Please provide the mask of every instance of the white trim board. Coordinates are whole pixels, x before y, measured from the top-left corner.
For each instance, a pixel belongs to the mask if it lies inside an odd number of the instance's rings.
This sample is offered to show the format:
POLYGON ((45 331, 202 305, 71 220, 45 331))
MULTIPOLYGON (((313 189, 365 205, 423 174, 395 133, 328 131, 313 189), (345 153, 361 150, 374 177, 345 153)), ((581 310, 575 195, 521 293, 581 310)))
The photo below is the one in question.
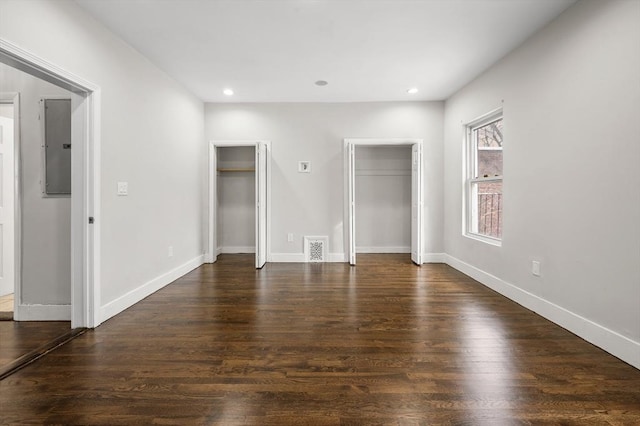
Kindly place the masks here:
POLYGON ((623 336, 618 333, 542 298, 517 287, 497 277, 479 269, 452 256, 445 254, 446 264, 467 275, 489 288, 562 327, 585 340, 599 347, 635 367, 640 369, 640 343, 623 336))
POLYGON ((71 305, 44 305, 36 304, 32 305, 28 304, 19 304, 17 309, 14 313, 14 321, 71 321, 71 305))
POLYGON ((132 290, 100 308, 100 318, 102 322, 122 312, 132 306, 181 277, 200 266, 204 263, 204 256, 201 255, 181 265, 176 268, 165 273, 132 290))
POLYGON ((255 254, 255 246, 224 246, 218 248, 218 253, 221 254, 255 254))
POLYGON ((411 170, 391 169, 355 169, 355 177, 366 176, 377 176, 381 177, 388 176, 411 176, 411 170))
MULTIPOLYGON (((305 257, 304 253, 272 253, 271 256, 270 262, 279 263, 306 263, 305 257)), ((445 253, 423 253, 423 263, 445 263, 445 253)), ((348 260, 345 253, 329 253, 327 263, 333 263, 345 262, 348 260)))
POLYGON ((356 246, 356 252, 362 254, 370 253, 371 254, 375 253, 384 254, 400 254, 404 253, 409 254, 411 253, 411 246, 387 246, 383 247, 377 246, 376 247, 370 246, 356 246))
POLYGON ((445 253, 423 253, 423 264, 428 263, 446 263, 445 261, 446 255, 445 253))
MULTIPOLYGON (((304 253, 272 253, 269 262, 276 263, 313 263, 306 261, 306 257, 304 253)), ((323 263, 343 263, 346 261, 346 257, 344 253, 327 253, 327 261, 323 263)))
POLYGON ((411 178, 410 186, 411 190, 411 260, 418 265, 425 263, 422 258, 424 247, 424 204, 423 200, 424 182, 423 140, 414 138, 343 138, 343 162, 344 176, 343 199, 344 249, 347 254, 348 263, 355 266, 358 250, 356 246, 356 182, 358 167, 355 154, 357 146, 411 146, 412 156, 410 172, 411 178))

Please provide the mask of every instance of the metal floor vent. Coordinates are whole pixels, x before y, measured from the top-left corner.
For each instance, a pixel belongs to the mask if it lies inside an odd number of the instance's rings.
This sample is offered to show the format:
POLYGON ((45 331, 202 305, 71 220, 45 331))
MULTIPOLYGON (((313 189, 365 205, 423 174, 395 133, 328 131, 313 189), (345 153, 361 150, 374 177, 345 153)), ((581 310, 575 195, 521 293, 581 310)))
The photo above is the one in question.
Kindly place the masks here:
POLYGON ((328 237, 324 236, 304 236, 304 246, 305 258, 306 262, 325 262, 327 257, 328 241, 328 237))

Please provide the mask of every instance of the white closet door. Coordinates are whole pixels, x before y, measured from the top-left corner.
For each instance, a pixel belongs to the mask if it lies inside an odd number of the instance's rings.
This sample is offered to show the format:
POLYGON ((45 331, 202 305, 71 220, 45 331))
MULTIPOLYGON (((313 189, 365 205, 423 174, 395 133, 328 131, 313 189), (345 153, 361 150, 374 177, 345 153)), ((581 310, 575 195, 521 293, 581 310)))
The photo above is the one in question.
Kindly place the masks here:
POLYGON ((422 144, 414 144, 412 147, 412 183, 411 187, 412 195, 411 222, 411 255, 412 261, 418 265, 422 265, 423 251, 422 208, 423 204, 422 193, 422 144))
POLYGON ((210 149, 209 161, 212 168, 209 193, 209 208, 211 216, 211 225, 209 247, 211 263, 215 263, 217 261, 218 247, 217 223, 218 209, 218 204, 217 200, 218 198, 217 177, 218 173, 217 154, 217 147, 213 144, 210 149))
POLYGON ((356 264, 356 238, 355 231, 356 227, 355 206, 355 145, 351 143, 347 143, 345 148, 347 157, 345 162, 347 178, 347 187, 348 219, 348 250, 349 262, 352 266, 356 264))
POLYGON ((14 181, 14 138, 13 119, 0 117, 0 296, 14 293, 14 181))
POLYGON ((256 189, 255 193, 256 199, 256 253, 255 257, 256 263, 256 268, 261 268, 266 264, 267 250, 267 153, 266 144, 262 142, 257 142, 255 152, 255 181, 256 189))

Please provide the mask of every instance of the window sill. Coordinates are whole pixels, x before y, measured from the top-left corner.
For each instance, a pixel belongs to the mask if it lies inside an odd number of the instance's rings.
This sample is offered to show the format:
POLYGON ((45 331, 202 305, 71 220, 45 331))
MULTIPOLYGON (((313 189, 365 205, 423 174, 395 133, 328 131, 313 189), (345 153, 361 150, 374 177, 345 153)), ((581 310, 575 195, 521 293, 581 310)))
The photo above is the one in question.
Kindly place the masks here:
POLYGON ((467 237, 467 238, 482 242, 491 245, 498 247, 502 247, 502 240, 485 236, 479 234, 467 233, 463 233, 463 236, 467 237))

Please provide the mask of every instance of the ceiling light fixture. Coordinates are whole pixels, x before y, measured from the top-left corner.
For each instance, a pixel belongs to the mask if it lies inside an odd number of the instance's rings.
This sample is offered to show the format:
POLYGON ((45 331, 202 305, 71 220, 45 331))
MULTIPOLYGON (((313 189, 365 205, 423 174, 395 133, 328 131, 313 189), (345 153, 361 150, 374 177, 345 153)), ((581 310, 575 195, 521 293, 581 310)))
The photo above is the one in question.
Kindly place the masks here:
POLYGON ((227 88, 223 90, 223 94, 227 96, 231 96, 235 93, 234 92, 232 89, 228 88, 227 88))
POLYGON ((328 82, 324 80, 319 80, 315 82, 315 85, 320 86, 324 86, 328 85, 328 82))
POLYGON ((413 88, 409 88, 407 91, 408 94, 416 94, 418 91, 419 90, 415 87, 411 87, 413 88))

